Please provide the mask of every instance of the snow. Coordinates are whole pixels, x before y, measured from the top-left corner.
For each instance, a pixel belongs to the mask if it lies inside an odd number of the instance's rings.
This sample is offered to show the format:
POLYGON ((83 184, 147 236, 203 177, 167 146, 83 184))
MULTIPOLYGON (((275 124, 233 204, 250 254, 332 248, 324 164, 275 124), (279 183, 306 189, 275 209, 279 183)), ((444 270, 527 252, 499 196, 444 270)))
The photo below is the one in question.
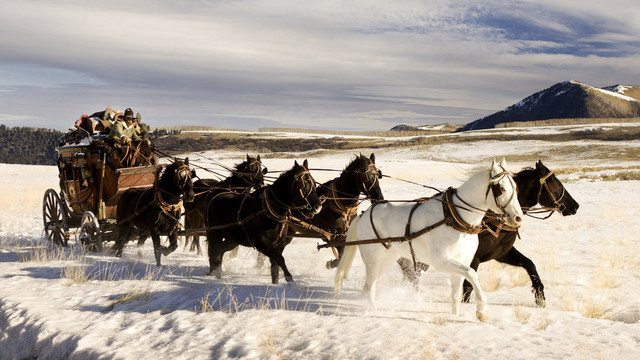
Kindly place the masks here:
MULTIPOLYGON (((618 92, 610 91, 604 89, 596 88, 594 86, 593 90, 594 89, 608 95, 612 96, 628 101, 633 102, 637 102, 638 100, 634 98, 624 95, 623 94, 618 92)), ((624 91, 623 89, 622 92, 624 91)))
MULTIPOLYGON (((594 181, 580 178, 580 172, 561 176, 567 190, 581 204, 577 214, 568 218, 557 214, 544 221, 526 217, 516 247, 535 262, 545 285, 547 307, 536 308, 526 272, 493 262, 480 265, 479 278, 489 300, 489 321, 483 324, 475 318, 475 304, 462 304, 460 317, 450 313, 448 276, 432 271, 423 274, 418 294, 405 281, 395 265, 379 281, 377 307, 373 309, 361 295, 365 268, 357 255, 340 297, 333 298, 333 270, 327 270, 324 263, 332 257, 330 250, 316 251, 316 240, 295 239, 283 253, 296 284, 271 285, 268 266, 256 267, 255 251, 243 247, 236 258, 225 258, 222 280, 209 277, 207 257, 180 248, 163 260, 164 267, 155 268, 150 241, 141 248, 129 242, 121 259, 104 254, 83 254, 76 247, 60 250, 49 245, 42 239, 42 197, 46 188, 58 189, 57 168, 50 166, 0 165, 0 359, 105 359, 161 358, 166 359, 347 359, 452 358, 475 359, 637 359, 640 355, 640 255, 636 239, 640 230, 639 181, 594 181)), ((557 153, 559 147, 598 151, 591 143, 497 142, 488 141, 375 151, 377 164, 386 176, 380 184, 387 199, 409 199, 431 195, 434 191, 402 181, 407 180, 443 189, 462 183, 468 170, 503 155, 525 154, 537 149, 548 168, 593 166, 598 153, 568 159, 557 153)), ((296 154, 298 161, 307 158, 317 181, 332 179, 337 173, 312 169, 343 169, 355 152, 310 153, 296 154)), ((241 161, 245 153, 207 152, 190 155, 190 161, 207 167, 206 158, 230 165, 241 161)), ((273 172, 290 168, 294 158, 265 154, 262 162, 273 172)), ((620 159, 614 162, 596 161, 601 165, 639 166, 638 160, 620 159)), ((508 164, 515 171, 534 163, 514 161, 508 164)))

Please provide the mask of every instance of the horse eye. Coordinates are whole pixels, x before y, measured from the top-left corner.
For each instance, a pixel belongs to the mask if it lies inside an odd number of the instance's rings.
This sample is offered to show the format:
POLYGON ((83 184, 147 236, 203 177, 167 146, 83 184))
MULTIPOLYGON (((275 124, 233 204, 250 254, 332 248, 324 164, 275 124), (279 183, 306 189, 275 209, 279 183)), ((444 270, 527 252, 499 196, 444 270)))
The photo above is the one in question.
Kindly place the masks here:
POLYGON ((502 193, 506 192, 506 188, 503 186, 501 186, 500 190, 501 188, 501 192, 504 192, 502 193))

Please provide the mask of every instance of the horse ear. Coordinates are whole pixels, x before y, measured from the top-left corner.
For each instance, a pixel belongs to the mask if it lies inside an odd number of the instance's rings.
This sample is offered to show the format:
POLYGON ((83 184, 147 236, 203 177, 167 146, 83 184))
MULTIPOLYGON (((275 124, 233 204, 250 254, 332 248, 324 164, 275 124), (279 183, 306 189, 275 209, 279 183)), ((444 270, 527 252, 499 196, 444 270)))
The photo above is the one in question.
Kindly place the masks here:
POLYGON ((536 161, 536 168, 537 172, 541 175, 546 175, 549 171, 546 167, 542 162, 540 159, 537 163, 536 161))
POLYGON ((185 162, 184 163, 185 165, 189 165, 189 158, 187 158, 189 157, 185 158, 185 162))
POLYGON ((307 170, 308 170, 308 162, 306 158, 303 163, 303 167, 307 170))
POLYGON ((492 160, 490 172, 492 176, 497 173, 499 172, 498 165, 495 159, 495 158, 492 160))
POLYGON ((256 157, 257 161, 261 161, 260 155, 257 155, 257 159, 256 157))
POLYGON ((503 157, 500 162, 500 165, 505 171, 507 167, 506 161, 507 160, 503 157))
POLYGON ((370 159, 374 164, 375 162, 375 157, 374 153, 372 153, 371 152, 370 159))
POLYGON ((247 162, 250 162, 250 158, 248 154, 246 154, 246 158, 247 162))
POLYGON ((297 161, 298 160, 294 160, 294 167, 299 167, 299 165, 297 161))

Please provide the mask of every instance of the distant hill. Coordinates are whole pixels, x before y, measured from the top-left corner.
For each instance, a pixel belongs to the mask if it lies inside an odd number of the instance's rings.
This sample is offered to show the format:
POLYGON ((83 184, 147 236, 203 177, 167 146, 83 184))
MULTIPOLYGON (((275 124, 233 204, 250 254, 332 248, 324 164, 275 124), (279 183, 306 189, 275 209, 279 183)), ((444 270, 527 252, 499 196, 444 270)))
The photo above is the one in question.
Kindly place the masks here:
POLYGON ((575 81, 566 81, 554 85, 546 89, 536 93, 501 111, 470 123, 457 130, 458 132, 472 130, 494 128, 499 124, 514 122, 525 122, 554 119, 591 118, 631 118, 640 116, 640 86, 615 85, 602 88, 597 88, 575 81))
POLYGON ((460 128, 463 125, 455 124, 439 124, 431 125, 413 126, 401 124, 395 126, 390 129, 390 131, 406 131, 419 132, 440 133, 448 133, 453 132, 460 128))

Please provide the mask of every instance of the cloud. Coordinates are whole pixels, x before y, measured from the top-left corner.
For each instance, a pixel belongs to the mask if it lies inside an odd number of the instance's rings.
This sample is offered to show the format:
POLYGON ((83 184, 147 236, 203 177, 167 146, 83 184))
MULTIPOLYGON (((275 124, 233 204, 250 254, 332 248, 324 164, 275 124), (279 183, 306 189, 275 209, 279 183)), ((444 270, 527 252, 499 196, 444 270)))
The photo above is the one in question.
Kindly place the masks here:
POLYGON ((102 109, 107 105, 138 108, 152 126, 179 124, 209 125, 230 124, 243 129, 264 126, 316 126, 384 129, 398 119, 417 126, 427 122, 469 122, 498 110, 559 81, 574 79, 590 84, 627 82, 640 76, 639 67, 623 65, 637 62, 640 45, 635 39, 639 24, 633 17, 620 14, 638 15, 640 6, 636 1, 622 0, 624 8, 572 1, 413 1, 339 1, 305 2, 288 0, 260 1, 256 0, 185 2, 171 0, 131 2, 37 1, 4 3, 0 19, 0 107, 5 114, 23 117, 48 119, 51 127, 66 129, 77 115, 102 109))

